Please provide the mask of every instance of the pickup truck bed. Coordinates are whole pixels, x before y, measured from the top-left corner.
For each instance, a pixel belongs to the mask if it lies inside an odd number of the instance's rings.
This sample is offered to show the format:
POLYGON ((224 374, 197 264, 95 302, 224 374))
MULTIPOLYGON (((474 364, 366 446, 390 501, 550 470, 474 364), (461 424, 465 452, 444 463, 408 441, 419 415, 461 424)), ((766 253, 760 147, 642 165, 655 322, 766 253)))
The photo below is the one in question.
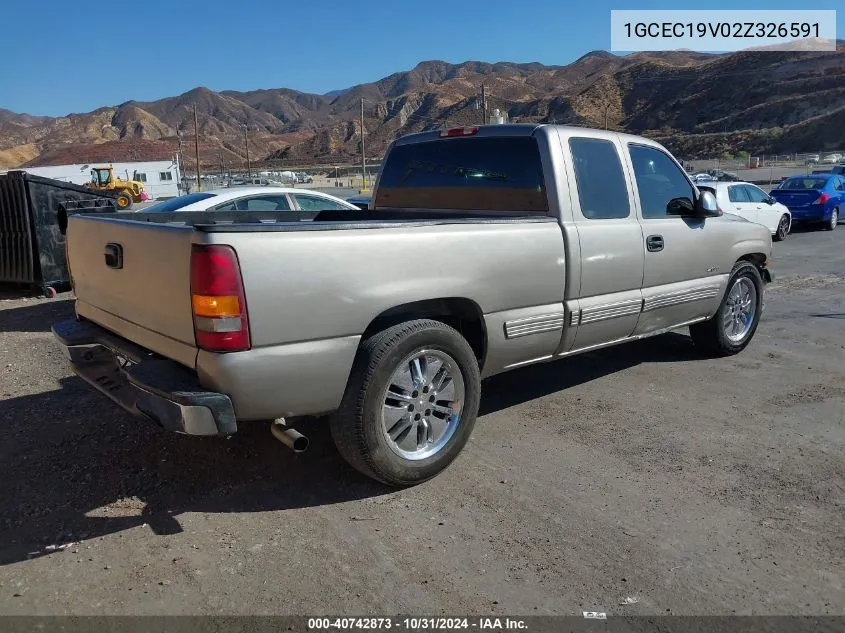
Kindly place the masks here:
MULTIPOLYGON (((67 238, 72 270, 87 271, 74 278, 78 316, 103 326, 106 330, 197 372, 203 386, 233 395, 238 420, 260 420, 330 412, 338 408, 361 336, 378 316, 393 308, 420 301, 472 297, 464 306, 474 320, 484 317, 497 328, 488 333, 492 343, 504 338, 503 322, 548 313, 563 314, 561 289, 564 285, 565 265, 556 255, 563 250, 562 237, 554 218, 487 218, 443 217, 439 219, 275 222, 266 216, 260 224, 242 221, 193 224, 191 217, 136 218, 134 214, 117 214, 106 219, 92 216, 73 218, 67 238), (244 277, 252 344, 249 353, 219 354, 197 349, 190 298, 190 257, 193 244, 226 244, 235 248, 244 277), (121 244, 123 261, 119 270, 105 265, 103 249, 94 245, 121 244), (506 297, 499 292, 500 283, 518 289, 506 297), (405 255, 418 250, 433 255, 422 260, 405 255), (559 300, 551 304, 544 301, 552 296, 559 300), (536 283, 521 283, 534 276, 536 283)), ((514 347, 488 346, 485 376, 542 355, 543 348, 558 343, 549 336, 535 336, 514 347)))

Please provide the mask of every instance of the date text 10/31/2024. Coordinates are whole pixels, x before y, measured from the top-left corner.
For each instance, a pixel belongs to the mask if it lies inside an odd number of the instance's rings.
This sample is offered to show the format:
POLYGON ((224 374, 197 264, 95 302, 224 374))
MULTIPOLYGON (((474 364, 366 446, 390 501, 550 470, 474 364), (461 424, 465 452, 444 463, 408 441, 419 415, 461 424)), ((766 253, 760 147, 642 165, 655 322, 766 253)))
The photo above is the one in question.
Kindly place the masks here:
POLYGON ((469 630, 473 629, 493 631, 516 630, 525 630, 529 627, 523 619, 491 617, 464 618, 422 617, 388 618, 383 617, 375 618, 359 618, 309 618, 307 624, 308 630, 318 631, 323 630, 372 630, 379 629, 386 630, 393 629, 413 631, 426 630, 469 630))

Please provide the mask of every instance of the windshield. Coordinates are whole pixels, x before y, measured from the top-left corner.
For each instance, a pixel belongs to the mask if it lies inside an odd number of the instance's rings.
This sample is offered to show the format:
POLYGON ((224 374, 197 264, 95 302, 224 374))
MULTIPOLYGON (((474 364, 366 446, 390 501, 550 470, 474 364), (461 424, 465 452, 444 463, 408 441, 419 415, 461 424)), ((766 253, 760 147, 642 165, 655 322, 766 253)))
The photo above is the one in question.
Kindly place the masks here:
POLYGON ((140 211, 144 213, 163 213, 176 211, 193 203, 209 198, 213 197, 217 194, 199 192, 182 196, 161 202, 140 211))
POLYGON ((821 178, 792 177, 786 180, 780 186, 781 189, 820 189, 824 188, 827 179, 821 178))

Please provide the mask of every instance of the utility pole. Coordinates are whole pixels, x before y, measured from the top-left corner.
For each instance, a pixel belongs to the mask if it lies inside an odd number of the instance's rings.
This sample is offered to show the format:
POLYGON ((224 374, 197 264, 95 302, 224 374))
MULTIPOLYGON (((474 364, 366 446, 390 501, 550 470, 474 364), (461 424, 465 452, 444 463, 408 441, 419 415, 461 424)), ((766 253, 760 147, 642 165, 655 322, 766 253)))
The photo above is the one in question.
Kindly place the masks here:
POLYGON ((195 147, 196 163, 197 185, 197 191, 202 191, 201 178, 201 171, 199 147, 198 118, 196 104, 194 104, 193 111, 195 134, 195 147))
POLYGON ((365 155, 364 132, 364 99, 362 96, 361 101, 361 148, 362 170, 362 190, 366 190, 366 162, 365 155))
POLYGON ((486 94, 486 88, 484 82, 481 85, 481 95, 483 115, 483 124, 488 124, 488 108, 486 94))
POLYGON ((185 173, 185 166, 181 132, 177 127, 178 150, 180 169, 179 168, 181 183, 182 187, 185 189, 185 193, 187 193, 187 185, 185 173))
POLYGON ((609 109, 611 105, 610 103, 606 103, 604 107, 604 129, 607 130, 608 128, 608 115, 609 109))
POLYGON ((250 182, 252 178, 251 165, 249 153, 248 130, 248 126, 244 124, 244 136, 245 140, 246 158, 248 171, 248 175, 250 182))

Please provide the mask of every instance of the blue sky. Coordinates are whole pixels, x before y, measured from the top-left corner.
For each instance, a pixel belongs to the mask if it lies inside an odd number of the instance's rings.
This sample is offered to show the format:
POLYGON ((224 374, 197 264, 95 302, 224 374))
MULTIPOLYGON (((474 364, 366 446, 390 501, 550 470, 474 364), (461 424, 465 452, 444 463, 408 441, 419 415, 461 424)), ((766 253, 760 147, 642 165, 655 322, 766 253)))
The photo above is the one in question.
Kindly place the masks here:
MULTIPOLYGON (((321 93, 381 78, 393 72, 409 69, 425 59, 537 62, 548 64, 569 64, 587 51, 610 48, 610 9, 797 9, 801 3, 774 0, 688 5, 678 2, 515 0, 404 2, 400 0, 256 0, 238 3, 213 0, 198 2, 147 0, 140 2, 70 2, 59 0, 33 0, 29 2, 7 2, 2 10, 5 26, 0 43, 0 107, 31 114, 56 115, 85 111, 130 100, 152 100, 185 92, 201 84, 215 90, 287 87, 321 93)), ((845 37, 845 9, 837 13, 837 37, 845 37)), ((839 1, 817 0, 810 9, 836 9, 839 1)))

